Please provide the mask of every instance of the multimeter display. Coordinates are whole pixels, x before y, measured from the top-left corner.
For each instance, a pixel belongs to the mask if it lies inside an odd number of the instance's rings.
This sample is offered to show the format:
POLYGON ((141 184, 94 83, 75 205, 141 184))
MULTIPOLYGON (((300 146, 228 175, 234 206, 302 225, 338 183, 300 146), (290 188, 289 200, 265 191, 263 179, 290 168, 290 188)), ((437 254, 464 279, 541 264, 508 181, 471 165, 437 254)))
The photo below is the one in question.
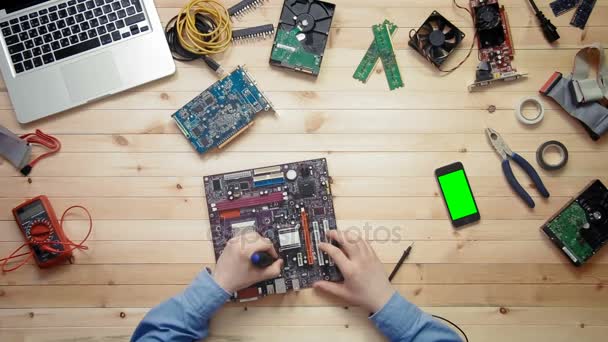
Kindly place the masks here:
POLYGON ((47 267, 71 257, 71 251, 66 248, 65 244, 68 240, 64 236, 62 229, 46 196, 40 196, 24 203, 13 210, 15 218, 23 234, 25 239, 29 244, 34 254, 36 262, 42 267, 47 267))
POLYGON ((19 221, 22 223, 34 217, 44 213, 45 211, 44 207, 40 201, 37 201, 28 206, 21 209, 17 211, 19 221))

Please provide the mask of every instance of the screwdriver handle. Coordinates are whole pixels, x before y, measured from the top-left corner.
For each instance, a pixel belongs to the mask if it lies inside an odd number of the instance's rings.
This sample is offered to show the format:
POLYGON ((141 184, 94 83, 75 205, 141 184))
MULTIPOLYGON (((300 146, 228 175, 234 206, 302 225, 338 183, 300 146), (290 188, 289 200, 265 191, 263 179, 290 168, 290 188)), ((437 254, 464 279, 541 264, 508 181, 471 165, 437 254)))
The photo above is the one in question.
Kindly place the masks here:
POLYGON ((275 262, 275 258, 273 256, 266 252, 256 252, 251 255, 250 259, 252 264, 257 267, 261 268, 265 268, 271 265, 275 262))

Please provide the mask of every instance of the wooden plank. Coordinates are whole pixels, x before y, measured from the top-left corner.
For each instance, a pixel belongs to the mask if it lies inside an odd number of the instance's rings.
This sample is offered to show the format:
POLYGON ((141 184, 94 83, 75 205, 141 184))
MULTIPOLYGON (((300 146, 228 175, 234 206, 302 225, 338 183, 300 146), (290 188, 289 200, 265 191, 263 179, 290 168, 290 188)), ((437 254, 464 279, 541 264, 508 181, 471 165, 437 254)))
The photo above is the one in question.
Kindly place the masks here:
MULTIPOLYGON (((396 286, 399 292, 416 305, 427 306, 447 305, 452 306, 496 306, 591 307, 604 308, 608 303, 608 297, 606 287, 598 285, 526 285, 504 284, 475 284, 469 285, 451 284, 449 285, 421 285, 417 286, 403 285, 396 286)), ((183 286, 173 285, 120 285, 106 286, 96 285, 82 286, 78 285, 70 286, 45 286, 43 292, 37 286, 0 286, 2 297, 0 308, 37 308, 82 307, 114 308, 119 307, 151 307, 183 290, 183 286)), ((304 290, 297 293, 270 296, 254 302, 249 302, 245 306, 333 306, 346 304, 339 300, 313 290, 304 290)), ((229 306, 243 306, 243 304, 229 304, 229 306)))
MULTIPOLYGON (((369 45, 373 38, 372 32, 369 27, 331 27, 327 48, 331 49, 336 48, 353 48, 365 50, 369 45)), ((561 27, 559 32, 561 37, 559 41, 560 49, 577 49, 587 44, 602 40, 608 30, 607 26, 599 26, 587 31, 582 31, 573 27, 561 27)), ((535 24, 528 27, 512 27, 511 31, 516 51, 531 49, 551 49, 552 47, 545 39, 538 26, 535 24)), ((410 26, 402 26, 397 30, 393 36, 393 40, 395 49, 410 49, 407 44, 409 37, 409 33, 410 29, 417 28, 422 24, 422 20, 410 26)), ((272 38, 256 42, 255 48, 270 51, 273 42, 272 38)), ((467 35, 460 45, 461 50, 468 50, 474 35, 469 30, 465 30, 467 35)), ((256 22, 257 26, 262 22, 256 22)), ((431 10, 426 13, 430 14, 431 10)))
MULTIPOLYGON (((427 284, 578 284, 597 285, 608 281, 608 265, 594 262, 580 269, 564 264, 507 263, 498 265, 491 263, 477 263, 473 265, 448 263, 444 264, 412 263, 408 260, 402 267, 393 280, 394 284, 407 284, 412 285, 427 284)), ((213 268, 215 264, 145 264, 141 263, 131 264, 116 264, 86 265, 78 263, 71 265, 65 265, 49 270, 42 270, 33 265, 27 265, 18 270, 0 278, 0 285, 12 286, 19 285, 37 286, 42 285, 188 285, 203 268, 208 267, 213 268)), ((387 274, 394 268, 394 264, 388 262, 385 267, 387 274)))
MULTIPOLYGON (((370 152, 363 153, 345 152, 262 152, 255 153, 220 151, 200 156, 194 153, 101 153, 92 155, 88 153, 60 153, 38 164, 31 175, 35 176, 58 177, 106 176, 193 176, 198 177, 255 167, 279 164, 289 161, 305 160, 326 157, 328 161, 330 174, 335 177, 363 177, 367 176, 384 177, 429 177, 437 167, 459 160, 466 166, 468 176, 503 176, 499 156, 493 152, 370 152)), ((578 152, 570 154, 569 164, 577 167, 566 167, 560 172, 560 176, 571 177, 605 177, 605 161, 608 156, 608 152, 578 152)), ((0 176, 21 176, 19 172, 11 165, 3 161, 0 165, 0 176)), ((535 161, 535 153, 521 152, 522 156, 531 162, 535 161)), ((537 168, 538 173, 542 176, 551 177, 553 173, 537 168)), ((518 167, 514 167, 515 172, 520 171, 518 167)))
MULTIPOLYGON (((377 331, 362 327, 345 325, 341 327, 312 327, 308 326, 296 327, 284 327, 280 329, 269 329, 265 326, 250 328, 246 330, 230 328, 215 329, 207 340, 214 342, 246 339, 253 342, 280 341, 287 339, 294 342, 329 339, 339 341, 381 341, 385 340, 377 331)), ((489 338, 496 342, 511 341, 515 338, 519 341, 538 341, 538 336, 545 336, 556 342, 566 342, 575 339, 581 339, 585 341, 603 341, 608 328, 595 326, 582 328, 578 326, 562 327, 551 325, 518 328, 514 326, 488 326, 468 325, 463 327, 467 332, 471 340, 483 340, 489 338)), ((6 329, 0 330, 0 337, 6 338, 12 341, 53 341, 70 339, 85 340, 94 340, 129 341, 133 329, 127 328, 87 328, 80 327, 67 329, 6 329)))
MULTIPOLYGON (((313 83, 309 76, 304 74, 286 74, 284 70, 266 65, 262 67, 251 67, 247 68, 265 92, 306 91, 322 92, 326 91, 347 92, 355 92, 361 95, 370 91, 384 91, 388 89, 385 78, 382 74, 370 77, 368 82, 364 84, 352 78, 353 67, 325 67, 319 76, 313 83), (282 82, 275 82, 278 78, 282 82)), ((467 88, 463 80, 473 81, 475 75, 472 71, 477 66, 472 61, 466 66, 448 75, 441 74, 425 65, 421 57, 420 64, 414 67, 401 67, 401 71, 405 84, 403 92, 415 92, 420 91, 435 92, 462 92, 467 88)), ((191 68, 178 68, 177 73, 165 80, 148 84, 136 89, 137 92, 199 92, 217 80, 217 75, 211 73, 203 67, 191 68)), ((502 86, 498 85, 495 89, 506 92, 524 92, 537 93, 539 89, 558 68, 551 66, 527 67, 525 71, 530 74, 527 79, 502 86)), ((567 58, 566 68, 571 68, 572 60, 574 53, 567 58)), ((227 65, 223 65, 226 70, 231 71, 234 67, 227 65)), ((5 89, 4 85, 0 83, 0 89, 5 89)))
MULTIPOLYGON (((334 0, 333 3, 341 7, 339 8, 354 7, 376 7, 380 8, 387 7, 429 8, 446 7, 452 4, 442 0, 412 0, 405 2, 398 0, 379 0, 372 3, 364 0, 334 0)), ((183 0, 156 0, 155 4, 157 8, 179 8, 183 6, 183 0)), ((516 0, 501 0, 500 4, 510 7, 520 7, 526 4, 516 0)), ((266 0, 263 5, 265 7, 279 7, 283 5, 283 0, 266 0)), ((548 7, 553 0, 537 0, 536 2, 539 7, 548 7)), ((229 7, 237 3, 239 0, 230 0, 225 2, 225 5, 229 7)), ((608 5, 607 0, 597 0, 597 6, 604 6, 608 5)), ((458 3, 462 2, 457 0, 458 3)))
MULTIPOLYGON (((498 264, 527 263, 568 264, 569 261, 563 253, 546 240, 537 241, 415 241, 416 246, 407 261, 411 263, 454 263, 461 264, 494 263, 498 264)), ((216 262, 211 241, 91 241, 86 243, 90 250, 85 251, 78 251, 75 256, 75 264, 125 264, 194 263, 211 263, 216 262)), ((395 240, 397 241, 370 241, 382 263, 395 263, 412 241, 395 240)), ((8 255, 23 243, 20 242, 0 242, 0 255, 8 255)), ((608 264, 608 251, 603 250, 593 257, 593 263, 608 264)))
MULTIPOLYGON (((438 6, 434 7, 429 6, 421 7, 412 6, 409 2, 395 3, 388 7, 379 7, 375 4, 365 4, 361 6, 354 6, 350 4, 338 5, 332 23, 332 28, 369 28, 373 25, 381 22, 385 19, 391 20, 401 28, 418 27, 425 21, 432 12, 431 8, 438 11, 455 25, 467 34, 472 34, 472 20, 468 13, 451 5, 451 1, 445 1, 438 6)), ((261 23, 276 23, 281 13, 280 5, 269 5, 265 4, 239 19, 234 21, 234 25, 239 28, 255 26, 261 23)), ((533 11, 529 8, 520 4, 506 6, 506 11, 509 18, 509 24, 511 28, 525 27, 538 28, 538 23, 533 11)), ((603 19, 608 15, 608 7, 599 5, 595 7, 593 14, 587 24, 588 29, 607 25, 603 19)), ((559 29, 567 30, 571 29, 570 22, 571 16, 565 15, 558 17, 554 17, 549 6, 541 6, 540 8, 559 29)), ((179 7, 160 7, 158 12, 164 24, 179 12, 179 7)))
MULTIPOLYGON (((12 198, 27 197, 34 197, 43 193, 54 198, 65 197, 202 197, 202 177, 30 177, 2 177, 0 181, 0 188, 4 189, 0 197, 12 198)), ((437 196, 439 189, 434 177, 338 177, 332 177, 332 193, 338 197, 424 197, 437 196)), ((481 197, 503 197, 511 192, 510 188, 503 176, 486 177, 482 176, 468 177, 475 195, 481 197)), ((553 196, 566 197, 576 194, 597 177, 546 177, 543 181, 553 196)), ((530 182, 523 182, 522 186, 530 193, 536 191, 530 182)), ((603 183, 608 184, 608 177, 599 177, 603 183)))
MULTIPOLYGON (((61 213, 70 206, 80 204, 88 208, 94 220, 121 219, 141 219, 179 220, 183 219, 192 220, 207 218, 206 203, 202 198, 143 198, 51 198, 55 211, 61 213)), ((438 197, 411 197, 403 198, 381 197, 334 197, 334 204, 338 219, 361 220, 385 220, 418 219, 422 220, 435 219, 445 219, 446 214, 443 200, 438 197), (373 212, 368 208, 374 208, 373 212)), ((477 197, 476 201, 480 211, 484 215, 484 219, 499 220, 530 219, 540 220, 546 219, 560 208, 567 202, 568 198, 560 197, 553 198, 549 201, 541 198, 536 198, 537 205, 535 209, 530 209, 519 198, 509 197, 477 197), (513 208, 513 212, 503 212, 505 207, 513 208)), ((25 200, 24 198, 10 199, 0 199, 0 220, 13 220, 11 209, 25 200)), ((74 214, 78 219, 87 218, 82 214, 74 214)))
POLYGON ((492 341, 501 342, 514 341, 512 340, 523 341, 538 341, 539 337, 548 341, 565 342, 580 339, 586 341, 601 341, 606 337, 601 335, 606 333, 606 327, 587 327, 584 325, 575 325, 568 327, 556 327, 548 325, 543 327, 516 326, 510 327, 465 326, 464 327, 471 341, 483 340, 491 337, 492 341))
POLYGON ((134 328, 130 327, 128 328, 108 328, 100 329, 80 328, 64 329, 66 328, 56 329, 52 328, 36 329, 4 329, 0 330, 0 337, 4 340, 19 342, 40 341, 54 341, 71 339, 74 340, 82 340, 105 341, 109 340, 119 342, 128 342, 133 332, 134 328))
MULTIPOLYGON (((608 331, 608 300, 605 285, 608 280, 608 252, 602 250, 586 267, 574 268, 537 228, 588 181, 597 177, 606 183, 607 142, 592 142, 581 126, 546 98, 546 119, 537 127, 524 127, 513 118, 513 108, 523 96, 533 95, 553 71, 570 72, 577 48, 594 41, 606 43, 608 0, 599 0, 585 32, 569 26, 570 15, 553 18, 548 6, 552 0, 536 1, 563 35, 558 46, 547 44, 527 3, 520 0, 499 0, 507 8, 516 49, 515 67, 529 73, 529 79, 470 94, 466 90, 478 62, 474 55, 458 70, 445 78, 407 45, 410 28, 417 28, 434 8, 466 32, 468 36, 446 64, 455 66, 466 53, 473 36, 468 16, 446 0, 334 0, 338 6, 321 74, 317 79, 267 66, 272 40, 241 44, 216 57, 227 70, 245 63, 276 106, 277 114, 259 114, 255 126, 221 152, 196 156, 169 115, 217 79, 201 62, 177 63, 177 75, 93 104, 25 126, 17 124, 4 84, 0 80, 0 123, 19 134, 39 128, 61 137, 64 151, 38 165, 30 178, 23 177, 0 159, 0 256, 23 242, 9 210, 26 198, 41 194, 49 195, 58 213, 76 202, 91 208, 96 223, 87 252, 76 252, 76 264, 41 270, 31 263, 16 272, 0 275, 0 341, 127 340, 148 308, 181 291, 203 267, 215 266, 200 178, 205 175, 308 158, 328 157, 340 229, 358 231, 371 241, 388 272, 408 245, 415 241, 413 252, 394 280, 400 292, 429 312, 449 318, 464 328, 472 341, 603 341, 608 331), (513 149, 534 163, 534 153, 539 144, 549 139, 561 139, 571 151, 570 164, 558 174, 539 170, 553 197, 545 202, 517 167, 514 172, 538 203, 536 210, 527 210, 505 183, 499 161, 482 134, 486 126, 501 131, 513 149), (454 230, 449 223, 432 173, 435 168, 458 159, 465 164, 484 220, 466 229, 454 230), (396 54, 405 82, 404 90, 388 93, 380 66, 365 86, 351 78, 371 39, 370 25, 390 18, 401 27, 395 38, 396 54)), ((211 341, 240 340, 254 341, 313 340, 383 341, 368 321, 366 312, 311 290, 242 305, 228 305, 213 319, 211 341)), ((234 24, 238 27, 275 23, 284 0, 270 0, 234 24)), ((155 0, 163 22, 175 14, 185 0, 155 0)), ((69 236, 76 239, 87 231, 82 215, 70 215, 65 226, 69 236)))
MULTIPOLYGON (((314 151, 318 152, 333 151, 337 152, 494 152, 493 148, 489 143, 485 133, 481 132, 477 134, 330 134, 248 134, 246 139, 238 139, 232 144, 226 147, 226 151, 243 152, 290 152, 314 151), (289 142, 284 144, 279 142, 289 142)), ((180 134, 140 134, 136 135, 60 135, 56 136, 62 143, 62 152, 92 153, 107 152, 194 152, 193 146, 180 134)), ((608 152, 608 143, 605 139, 596 143, 585 134, 560 135, 560 141, 565 144, 570 152, 608 152)), ((535 152, 541 144, 555 137, 551 134, 505 134, 504 138, 512 149, 521 152, 535 152)))
MULTIPOLYGON (((446 317, 460 325, 479 325, 506 326, 511 325, 534 326, 543 325, 566 326, 607 326, 608 309, 603 308, 501 307, 422 307, 424 311, 446 317)), ((236 326, 250 328, 270 325, 279 327, 302 326, 316 327, 321 326, 369 326, 368 313, 359 308, 327 307, 249 307, 246 311, 241 308, 227 307, 219 311, 212 321, 212 329, 219 329, 236 326)), ((4 329, 27 328, 25 329, 42 328, 74 327, 74 322, 78 321, 80 327, 135 327, 147 312, 147 308, 65 308, 43 309, 0 309, 0 328, 4 329)))
MULTIPOLYGON (((279 341, 288 338, 292 341, 298 342, 303 341, 308 341, 312 338, 317 339, 330 338, 334 340, 347 340, 356 342, 361 341, 383 341, 381 335, 374 330, 358 327, 354 327, 350 329, 345 328, 337 330, 333 327, 329 328, 321 327, 309 332, 309 327, 297 327, 281 330, 271 333, 266 329, 260 327, 246 332, 225 331, 219 331, 212 334, 207 340, 210 341, 240 340, 245 338, 249 341, 279 341)), ((24 330, 18 329, 0 330, 0 337, 4 336, 8 338, 12 341, 28 341, 32 340, 43 341, 55 341, 61 339, 94 340, 129 341, 132 329, 126 328, 106 328, 99 330, 87 328, 75 328, 66 330, 61 329, 52 329, 47 333, 43 333, 43 330, 24 330)))
MULTIPOLYGON (((326 134, 454 134, 479 134, 489 125, 504 134, 521 135, 523 126, 513 118, 515 112, 511 109, 498 110, 491 114, 485 109, 459 110, 376 110, 372 111, 355 109, 349 110, 297 110, 281 110, 280 117, 270 114, 262 114, 256 117, 255 123, 243 137, 256 134, 301 134, 305 133, 326 134), (416 121, 416 125, 409 124, 416 121)), ((42 119, 33 126, 22 126, 17 123, 13 112, 9 110, 0 110, 0 115, 3 119, 3 125, 17 133, 26 133, 38 128, 50 134, 106 134, 115 135, 181 133, 170 116, 170 112, 163 110, 135 110, 79 110, 42 119), (122 122, 117 128, 115 122, 122 122)), ((545 118, 539 127, 535 127, 533 132, 539 134, 586 134, 580 124, 560 110, 546 110, 545 118)), ((242 137, 235 140, 232 144, 241 143, 242 137)))
MULTIPOLYGON (((338 220, 337 224, 339 229, 357 232, 370 241, 402 240, 409 241, 428 241, 432 240, 443 241, 447 240, 460 241, 474 240, 479 241, 517 241, 542 240, 546 239, 539 229, 544 220, 484 220, 463 230, 455 230, 447 220, 338 220)), ((95 220, 93 230, 88 241, 211 241, 209 220, 95 220)), ((0 238, 1 242, 23 242, 23 237, 14 220, 0 221, 0 229, 3 233, 0 238)), ((88 231, 88 224, 84 221, 70 220, 64 224, 64 229, 67 235, 75 239, 85 236, 88 231)))
MULTIPOLYGON (((332 0, 339 8, 356 7, 376 7, 380 8, 391 7, 429 8, 446 7, 450 5, 444 0, 412 0, 405 2, 398 0, 379 0, 372 2, 364 0, 332 0)), ((156 7, 161 8, 179 8, 183 6, 183 0, 156 0, 155 3, 156 7)), ((503 5, 511 7, 523 6, 526 4, 516 0, 502 0, 499 2, 503 5)), ((266 0, 263 6, 268 7, 277 7, 282 6, 284 0, 266 0)), ((541 7, 547 7, 552 0, 536 0, 535 2, 541 7)), ((604 0, 597 0, 597 6, 604 6, 608 5, 608 1, 604 0)), ((230 0, 224 3, 229 7, 239 2, 237 0, 230 0)), ((456 1, 464 6, 466 2, 459 0, 456 1)))
MULTIPOLYGON (((378 75, 372 76, 365 84, 352 79, 353 71, 352 67, 332 68, 324 67, 320 75, 313 83, 308 75, 302 74, 291 75, 285 74, 285 70, 267 66, 265 67, 247 68, 265 92, 290 91, 313 91, 318 92, 329 91, 366 93, 370 91, 384 91, 388 89, 385 77, 381 73, 380 65, 377 70, 378 75), (274 82, 278 79, 285 82, 274 82)), ((476 67, 475 63, 467 63, 472 65, 458 70, 448 75, 442 74, 422 63, 427 62, 420 57, 420 64, 416 67, 400 67, 405 84, 402 92, 420 91, 437 92, 459 92, 463 90, 463 80, 474 81, 475 74, 470 71, 476 67)), ((138 91, 163 92, 190 92, 201 91, 204 87, 216 81, 217 76, 202 68, 180 68, 175 75, 162 82, 157 82, 138 88, 138 91)), ((495 89, 506 92, 524 92, 537 93, 540 88, 557 69, 553 65, 540 68, 525 67, 525 71, 529 74, 527 79, 502 86, 498 85, 495 89)), ((454 57, 455 62, 459 62, 458 57, 454 57)), ((569 64, 573 63, 569 57, 569 64)))
MULTIPOLYGON (((483 92, 473 93, 466 92, 463 84, 463 90, 442 93, 440 102, 435 92, 421 90, 404 92, 369 91, 366 96, 361 96, 360 92, 350 91, 345 92, 337 91, 318 92, 314 91, 265 92, 269 99, 274 103, 274 107, 279 115, 283 109, 307 109, 311 110, 328 109, 368 109, 372 110, 395 109, 441 109, 445 110, 460 109, 487 109, 491 104, 500 109, 512 109, 525 96, 531 95, 528 91, 483 92)), ((129 91, 110 97, 103 101, 96 101, 79 109, 125 110, 142 109, 150 110, 163 109, 170 114, 201 93, 200 91, 192 92, 144 92, 129 91)), ((6 93, 0 93, 0 109, 8 110, 12 108, 6 93)), ((546 102, 545 106, 549 109, 560 109, 559 105, 553 102, 546 102)), ((502 89, 507 89, 508 84, 503 84, 502 89)))

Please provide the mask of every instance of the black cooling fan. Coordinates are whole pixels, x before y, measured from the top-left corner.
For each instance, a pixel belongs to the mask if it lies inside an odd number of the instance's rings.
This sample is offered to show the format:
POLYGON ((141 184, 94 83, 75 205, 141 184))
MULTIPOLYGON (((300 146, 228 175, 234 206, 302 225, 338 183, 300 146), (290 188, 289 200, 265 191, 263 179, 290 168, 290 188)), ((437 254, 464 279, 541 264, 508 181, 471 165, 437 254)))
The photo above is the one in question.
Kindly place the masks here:
POLYGON ((461 42, 464 38, 465 34, 457 28, 448 20, 436 11, 434 11, 419 29, 411 36, 408 44, 436 66, 439 67, 455 49, 461 42))
POLYGON ((505 40, 505 35, 502 23, 502 19, 498 5, 499 4, 491 4, 475 8, 475 16, 476 26, 478 30, 479 40, 481 44, 481 48, 495 47, 501 45, 505 40))

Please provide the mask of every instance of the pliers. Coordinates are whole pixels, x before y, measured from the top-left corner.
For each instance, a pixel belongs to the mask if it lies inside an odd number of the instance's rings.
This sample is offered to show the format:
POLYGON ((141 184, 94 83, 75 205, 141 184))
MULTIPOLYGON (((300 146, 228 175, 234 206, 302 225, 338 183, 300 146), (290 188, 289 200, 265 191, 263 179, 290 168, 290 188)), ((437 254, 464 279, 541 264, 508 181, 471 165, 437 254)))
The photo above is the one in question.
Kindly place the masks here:
POLYGON ((529 194, 524 189, 517 180, 514 175, 509 160, 510 156, 528 175, 533 181, 535 186, 544 198, 548 198, 550 195, 537 172, 530 163, 518 154, 513 152, 504 141, 498 132, 490 128, 486 128, 486 133, 490 142, 496 151, 502 158, 502 168, 505 176, 512 189, 523 199, 530 208, 535 208, 535 203, 529 194))

